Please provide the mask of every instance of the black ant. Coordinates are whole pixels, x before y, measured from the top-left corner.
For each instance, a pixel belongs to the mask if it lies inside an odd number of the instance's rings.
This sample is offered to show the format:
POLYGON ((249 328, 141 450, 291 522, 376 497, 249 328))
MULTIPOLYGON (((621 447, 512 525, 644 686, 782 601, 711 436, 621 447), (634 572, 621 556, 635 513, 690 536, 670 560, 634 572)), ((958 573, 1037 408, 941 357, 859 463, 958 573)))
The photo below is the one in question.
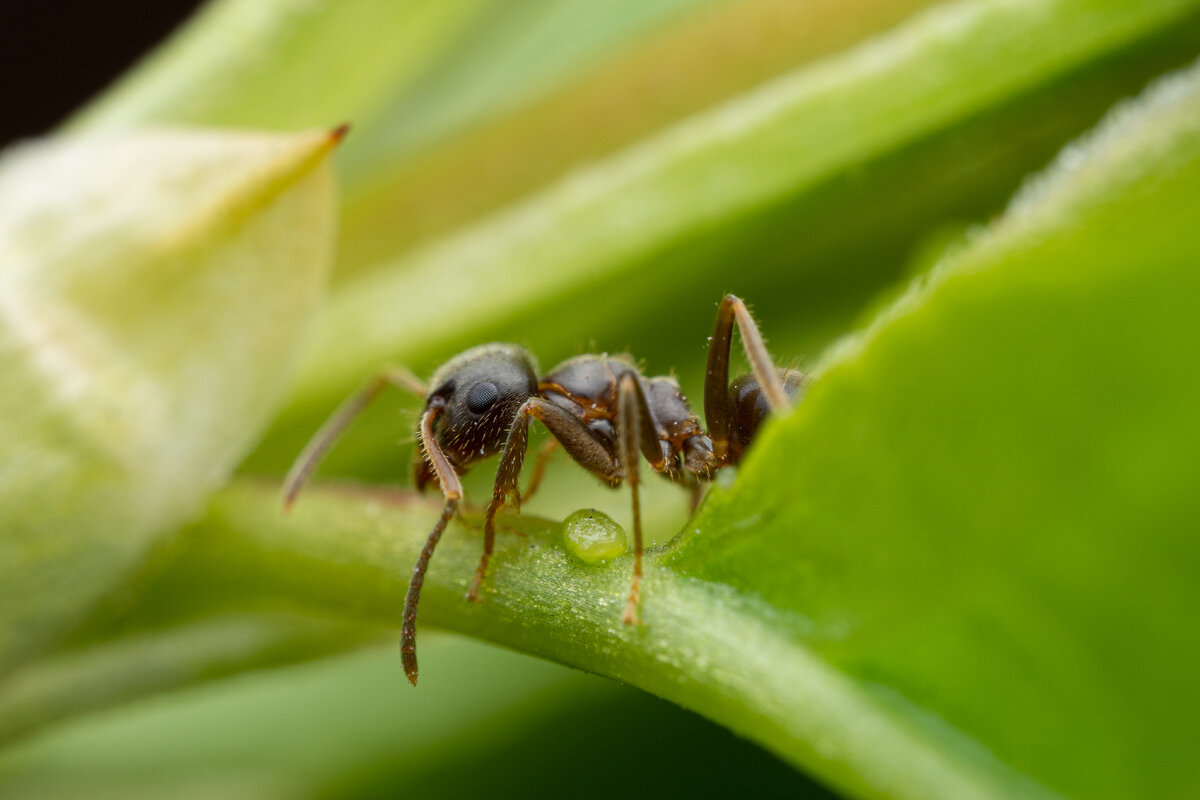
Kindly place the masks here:
POLYGON ((284 510, 289 509, 311 471, 344 429, 388 384, 402 387, 425 399, 417 433, 420 449, 412 461, 414 482, 419 491, 435 480, 445 497, 444 509, 418 557, 408 589, 403 616, 401 647, 406 676, 414 686, 417 680, 415 629, 418 603, 429 561, 444 529, 457 512, 462 495, 461 477, 473 463, 503 451, 484 523, 484 550, 466 598, 476 602, 494 547, 496 512, 509 501, 518 509, 522 497, 517 483, 527 452, 529 418, 540 420, 554 438, 542 452, 526 498, 535 488, 555 441, 578 463, 613 488, 626 483, 632 492, 634 555, 633 575, 622 622, 638 625, 643 549, 639 499, 639 452, 656 472, 689 484, 695 492, 722 467, 738 463, 762 421, 772 411, 787 407, 803 390, 807 379, 799 370, 774 368, 754 320, 741 299, 729 294, 722 300, 708 353, 704 403, 708 428, 705 432, 673 377, 643 377, 629 355, 587 354, 567 360, 541 378, 531 354, 516 345, 488 344, 464 351, 437 370, 427 386, 404 369, 385 370, 344 403, 313 437, 288 474, 283 491, 284 510), (753 372, 728 383, 732 328, 736 320, 753 372))

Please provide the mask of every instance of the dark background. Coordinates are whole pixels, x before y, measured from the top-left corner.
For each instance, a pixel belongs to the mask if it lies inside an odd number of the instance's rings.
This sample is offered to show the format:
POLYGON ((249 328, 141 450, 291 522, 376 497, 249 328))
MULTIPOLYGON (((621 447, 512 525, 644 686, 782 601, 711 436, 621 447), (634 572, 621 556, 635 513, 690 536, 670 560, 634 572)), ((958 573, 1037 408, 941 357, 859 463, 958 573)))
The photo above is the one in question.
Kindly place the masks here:
POLYGON ((7 2, 0 15, 0 147, 19 139, 47 133, 136 62, 200 6, 200 0, 155 0, 117 3, 87 2, 51 2, 7 2))

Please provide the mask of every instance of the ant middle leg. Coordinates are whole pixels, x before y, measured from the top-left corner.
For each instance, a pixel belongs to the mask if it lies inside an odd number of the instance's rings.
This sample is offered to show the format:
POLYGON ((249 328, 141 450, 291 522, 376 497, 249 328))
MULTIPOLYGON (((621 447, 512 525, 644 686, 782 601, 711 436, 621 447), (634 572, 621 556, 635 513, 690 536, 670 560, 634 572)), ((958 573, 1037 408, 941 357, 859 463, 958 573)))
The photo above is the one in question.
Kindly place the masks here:
POLYGON ((622 619, 625 624, 640 624, 639 609, 642 575, 643 540, 640 513, 639 483, 639 451, 657 471, 665 472, 667 466, 656 424, 640 380, 634 373, 625 373, 620 378, 618 402, 617 440, 624 481, 630 486, 632 497, 634 544, 634 566, 627 603, 622 619))
POLYGON ((538 450, 532 474, 524 492, 520 496, 522 502, 527 501, 533 497, 540 487, 550 460, 561 445, 556 438, 549 438, 538 450))
POLYGON ((620 468, 615 457, 582 421, 568 411, 543 399, 535 397, 526 400, 519 409, 509 431, 498 469, 493 489, 493 496, 485 514, 484 533, 484 550, 466 598, 476 602, 494 549, 495 531, 495 515, 510 497, 519 500, 518 483, 528 444, 528 427, 530 418, 538 419, 576 462, 612 485, 617 485, 620 480, 620 468))

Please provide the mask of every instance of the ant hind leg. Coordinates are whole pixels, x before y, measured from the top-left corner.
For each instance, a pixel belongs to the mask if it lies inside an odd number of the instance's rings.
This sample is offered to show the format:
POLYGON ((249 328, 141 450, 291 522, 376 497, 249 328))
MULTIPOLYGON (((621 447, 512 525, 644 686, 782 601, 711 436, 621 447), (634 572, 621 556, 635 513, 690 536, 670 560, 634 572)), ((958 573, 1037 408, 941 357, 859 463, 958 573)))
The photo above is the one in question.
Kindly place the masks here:
POLYGON ((533 497, 540 487, 550 460, 561 444, 554 438, 549 438, 537 451, 533 472, 525 491, 521 495, 523 501, 527 501, 533 497))
POLYGON ((730 418, 732 414, 729 404, 729 364, 733 324, 737 324, 752 371, 772 409, 776 411, 791 406, 778 370, 774 366, 759 329, 744 302, 734 294, 727 294, 721 302, 708 353, 704 394, 705 417, 709 435, 713 442, 715 455, 724 460, 728 451, 730 418))

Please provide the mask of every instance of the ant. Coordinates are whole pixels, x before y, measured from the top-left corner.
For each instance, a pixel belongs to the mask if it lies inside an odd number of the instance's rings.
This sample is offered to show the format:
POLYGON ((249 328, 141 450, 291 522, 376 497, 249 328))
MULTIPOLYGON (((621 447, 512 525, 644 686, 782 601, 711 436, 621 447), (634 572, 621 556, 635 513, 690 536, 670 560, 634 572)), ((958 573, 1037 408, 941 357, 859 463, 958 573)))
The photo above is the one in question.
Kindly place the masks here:
POLYGON ((633 496, 634 568, 622 622, 639 625, 643 549, 639 497, 639 454, 658 473, 691 486, 698 501, 701 480, 710 480, 721 467, 738 464, 762 422, 772 412, 785 408, 804 391, 808 378, 798 370, 774 368, 757 326, 741 298, 728 294, 721 302, 708 353, 704 395, 706 433, 673 377, 643 377, 630 355, 587 354, 568 359, 540 378, 533 358, 525 349, 509 344, 485 344, 458 354, 435 372, 427 386, 405 369, 386 369, 345 402, 314 435, 289 472, 283 487, 283 510, 288 511, 311 472, 346 427, 390 384, 406 389, 424 399, 412 469, 416 488, 422 490, 435 480, 445 499, 444 507, 415 563, 403 612, 401 648, 406 676, 415 687, 418 676, 415 639, 417 608, 429 560, 449 521, 456 515, 463 493, 460 477, 474 463, 502 451, 492 496, 484 517, 484 549, 466 598, 476 602, 494 549, 496 514, 508 501, 519 510, 521 495, 517 482, 526 456, 530 418, 539 420, 554 437, 541 452, 526 497, 537 487, 547 459, 556 445, 612 488, 627 483, 633 496), (753 372, 728 383, 732 330, 736 321, 753 372))

